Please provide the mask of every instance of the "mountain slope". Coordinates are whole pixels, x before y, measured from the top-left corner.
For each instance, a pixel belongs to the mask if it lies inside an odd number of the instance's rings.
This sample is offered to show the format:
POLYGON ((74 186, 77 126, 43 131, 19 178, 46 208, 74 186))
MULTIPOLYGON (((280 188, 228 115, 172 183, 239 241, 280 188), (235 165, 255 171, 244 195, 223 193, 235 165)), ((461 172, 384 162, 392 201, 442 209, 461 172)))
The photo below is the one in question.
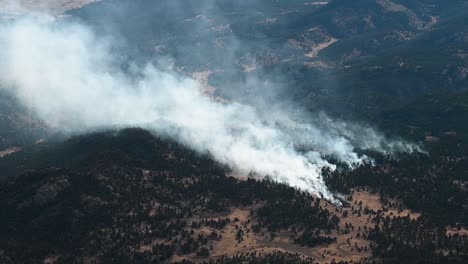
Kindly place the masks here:
MULTIPOLYGON (((175 260, 185 258, 202 260, 224 247, 234 246, 242 242, 253 227, 257 232, 282 228, 292 225, 308 229, 315 228, 327 230, 336 227, 338 219, 325 209, 318 206, 319 200, 288 187, 267 181, 259 182, 253 180, 243 181, 225 177, 226 169, 203 156, 198 155, 174 143, 163 141, 142 130, 130 129, 115 133, 96 134, 69 140, 59 151, 59 156, 67 153, 66 159, 76 162, 61 168, 53 167, 29 170, 18 177, 6 181, 1 188, 1 205, 5 213, 2 217, 0 247, 3 251, 3 257, 14 262, 26 262, 51 258, 61 263, 70 263, 85 259, 106 262, 122 261, 135 263, 163 261, 169 259, 175 260), (233 240, 227 231, 234 227, 239 232, 233 240), (288 214, 292 208, 300 209, 302 213, 294 215, 288 214), (237 229, 241 223, 237 218, 243 218, 243 229, 237 229)), ((328 243, 327 237, 317 236, 317 243, 328 243)), ((54 161, 56 156, 52 155, 46 158, 54 161)))
POLYGON ((173 142, 153 136, 149 132, 138 129, 127 129, 119 132, 98 133, 77 137, 64 142, 57 142, 34 152, 15 153, 9 156, 10 162, 26 165, 20 175, 5 180, 0 187, 0 205, 4 213, 0 221, 0 259, 5 263, 34 263, 38 262, 61 263, 152 263, 185 261, 184 263, 233 263, 243 260, 253 263, 330 263, 334 259, 343 263, 377 261, 396 261, 403 263, 433 259, 462 263, 466 258, 467 236, 459 236, 467 231, 457 224, 458 230, 445 225, 455 220, 465 222, 466 211, 463 207, 463 191, 446 183, 460 178, 445 166, 455 168, 456 159, 440 161, 436 158, 414 157, 408 156, 399 161, 380 157, 379 166, 365 166, 354 172, 340 170, 327 176, 330 186, 346 194, 346 207, 338 208, 325 201, 281 184, 251 179, 242 180, 227 176, 229 170, 212 161, 208 156, 196 154, 173 142), (418 241, 408 230, 416 228, 428 239, 424 243, 414 242, 413 247, 408 246, 408 241, 418 241), (439 196, 419 196, 432 188, 438 188, 439 196), (438 252, 449 248, 453 254, 448 255, 438 252), (415 185, 408 184, 416 171, 415 185), (412 210, 406 209, 401 200, 411 206, 412 210), (445 195, 452 195, 451 201, 444 200, 445 195), (380 190, 381 195, 374 193, 373 189, 380 190), (432 171, 428 178, 425 170, 432 171), (391 239, 397 233, 398 240, 391 239), (421 198, 414 202, 415 195, 421 198))

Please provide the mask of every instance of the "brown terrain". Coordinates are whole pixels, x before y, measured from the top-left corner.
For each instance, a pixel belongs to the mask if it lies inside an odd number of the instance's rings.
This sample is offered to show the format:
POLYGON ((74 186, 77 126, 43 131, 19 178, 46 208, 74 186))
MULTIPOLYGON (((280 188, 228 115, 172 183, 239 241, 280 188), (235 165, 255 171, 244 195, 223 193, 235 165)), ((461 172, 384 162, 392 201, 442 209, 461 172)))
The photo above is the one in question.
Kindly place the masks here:
MULTIPOLYGON (((230 220, 221 230, 204 225, 200 227, 196 226, 191 229, 196 236, 208 237, 217 236, 219 237, 208 241, 208 247, 212 249, 210 257, 215 259, 223 257, 256 252, 263 254, 278 252, 287 252, 300 255, 305 258, 313 258, 315 263, 328 263, 339 261, 357 262, 364 259, 372 257, 371 248, 371 241, 367 240, 368 231, 378 225, 372 220, 378 215, 387 216, 391 218, 406 217, 416 219, 421 215, 404 208, 398 201, 385 201, 385 206, 378 194, 362 189, 353 191, 351 195, 347 197, 351 204, 347 207, 338 208, 322 199, 321 206, 340 216, 341 220, 338 229, 331 232, 329 236, 337 239, 337 243, 324 244, 310 248, 295 244, 290 237, 296 231, 290 230, 282 230, 273 234, 264 228, 255 233, 254 226, 257 222, 252 214, 253 210, 257 205, 242 208, 232 208, 228 214, 197 217, 186 219, 189 225, 200 222, 230 220)), ((185 256, 174 255, 170 262, 177 262, 185 259, 201 262, 207 260, 193 253, 185 256)), ((141 244, 139 248, 141 252, 150 251, 153 245, 164 243, 170 244, 170 241, 159 240, 141 244)))
POLYGON ((58 15, 63 13, 69 10, 80 8, 90 3, 99 1, 101 0, 0 0, 0 13, 6 14, 8 16, 16 15, 29 12, 47 12, 54 15, 58 15))
POLYGON ((192 78, 199 83, 201 87, 200 88, 202 93, 206 95, 211 97, 215 91, 217 89, 216 88, 210 85, 209 82, 209 77, 213 72, 209 70, 205 71, 192 73, 192 78))
POLYGON ((2 151, 0 151, 0 158, 3 158, 14 153, 18 152, 22 150, 22 148, 17 147, 13 147, 2 151))

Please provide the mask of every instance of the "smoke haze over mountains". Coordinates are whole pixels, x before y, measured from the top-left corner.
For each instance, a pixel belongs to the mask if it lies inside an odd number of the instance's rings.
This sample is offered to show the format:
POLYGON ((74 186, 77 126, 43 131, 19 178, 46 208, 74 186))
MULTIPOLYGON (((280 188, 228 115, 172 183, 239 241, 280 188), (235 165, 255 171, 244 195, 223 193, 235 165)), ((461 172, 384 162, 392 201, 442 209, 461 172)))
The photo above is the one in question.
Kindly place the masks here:
MULTIPOLYGON (((402 151, 414 151, 418 147, 398 141, 391 141, 369 127, 333 120, 324 114, 318 114, 312 119, 301 114, 301 109, 286 102, 268 102, 258 97, 262 103, 250 105, 234 102, 227 103, 214 100, 202 93, 199 83, 177 72, 165 58, 155 59, 159 63, 143 65, 121 61, 120 54, 113 53, 113 46, 120 41, 109 36, 98 36, 84 24, 59 20, 47 16, 39 18, 24 18, 0 26, 0 77, 4 87, 16 97, 21 104, 33 112, 54 130, 69 134, 85 133, 98 130, 140 127, 150 130, 159 135, 170 137, 201 153, 209 153, 216 160, 231 167, 238 175, 255 175, 258 179, 268 176, 273 180, 291 185, 335 201, 333 195, 326 187, 321 175, 322 169, 328 168, 332 170, 337 167, 325 158, 329 157, 353 167, 371 160, 357 153, 358 149, 381 151, 388 153, 402 151), (130 67, 122 67, 123 63, 130 67)), ((250 102, 255 102, 256 98, 251 98, 250 102)))

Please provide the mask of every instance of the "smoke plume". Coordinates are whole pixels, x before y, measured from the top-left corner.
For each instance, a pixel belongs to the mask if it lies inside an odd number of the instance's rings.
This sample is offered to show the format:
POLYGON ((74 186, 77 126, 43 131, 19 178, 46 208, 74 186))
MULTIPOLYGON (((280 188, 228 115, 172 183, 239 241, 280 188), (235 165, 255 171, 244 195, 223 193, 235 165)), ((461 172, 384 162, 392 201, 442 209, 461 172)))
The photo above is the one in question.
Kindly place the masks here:
POLYGON ((357 153, 355 149, 368 149, 386 152, 413 150, 413 146, 399 142, 390 141, 372 129, 331 119, 325 115, 318 115, 312 120, 291 117, 288 112, 277 109, 263 109, 235 102, 225 103, 213 100, 203 94, 199 84, 192 79, 178 74, 164 62, 154 65, 123 67, 118 55, 111 53, 113 39, 96 36, 89 28, 81 24, 60 22, 50 19, 24 19, 1 26, 0 31, 0 76, 2 85, 16 96, 19 101, 55 130, 72 134, 81 133, 103 129, 114 129, 137 126, 148 129, 159 135, 168 136, 197 151, 211 154, 216 160, 229 166, 240 175, 255 175, 259 178, 268 177, 276 181, 288 184, 335 201, 333 195, 324 184, 321 174, 323 168, 335 169, 335 165, 329 162, 325 157, 331 157, 352 167, 365 163, 370 159, 357 153))

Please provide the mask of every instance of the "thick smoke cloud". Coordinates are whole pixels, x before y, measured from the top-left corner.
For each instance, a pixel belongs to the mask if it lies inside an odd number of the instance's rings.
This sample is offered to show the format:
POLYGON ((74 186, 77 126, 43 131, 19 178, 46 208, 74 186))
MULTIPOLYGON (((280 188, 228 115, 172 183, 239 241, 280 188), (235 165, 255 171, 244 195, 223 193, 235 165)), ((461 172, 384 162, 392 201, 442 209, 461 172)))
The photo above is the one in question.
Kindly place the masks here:
POLYGON ((335 165, 323 158, 329 156, 352 167, 370 160, 356 153, 357 148, 387 152, 400 151, 412 151, 413 146, 387 140, 372 129, 333 120, 323 114, 307 122, 290 118, 287 111, 279 109, 260 109, 234 102, 230 103, 218 102, 202 94, 199 84, 190 78, 179 75, 162 61, 159 65, 135 66, 123 69, 117 55, 110 53, 113 40, 95 36, 86 26, 54 21, 50 19, 25 19, 2 26, 0 30, 0 76, 2 84, 16 96, 21 103, 35 113, 55 130, 70 133, 82 133, 102 129, 109 129, 138 126, 148 129, 159 135, 168 136, 202 153, 209 153, 218 161, 228 165, 239 175, 254 175, 259 178, 268 176, 272 179, 322 196, 332 201, 336 201, 332 193, 325 186, 321 174, 323 168, 335 169, 335 165))

